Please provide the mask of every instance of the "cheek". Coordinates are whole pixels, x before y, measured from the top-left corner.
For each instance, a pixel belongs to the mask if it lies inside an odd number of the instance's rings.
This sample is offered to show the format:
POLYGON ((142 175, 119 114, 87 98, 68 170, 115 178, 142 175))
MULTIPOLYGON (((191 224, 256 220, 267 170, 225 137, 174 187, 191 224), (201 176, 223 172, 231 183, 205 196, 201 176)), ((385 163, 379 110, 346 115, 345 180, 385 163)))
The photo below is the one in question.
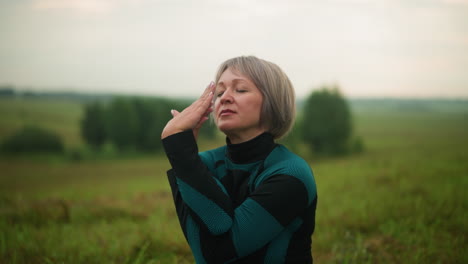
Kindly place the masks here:
POLYGON ((215 100, 213 107, 213 112, 211 114, 213 119, 215 123, 216 125, 217 123, 217 118, 220 107, 221 103, 220 105, 219 100, 215 100))
POLYGON ((256 113, 260 115, 262 107, 262 102, 261 98, 260 100, 256 99, 258 100, 252 100, 248 105, 252 106, 250 110, 254 113, 256 113))
POLYGON ((220 104, 218 99, 217 98, 214 102, 213 107, 213 113, 217 113, 219 110, 221 104, 220 104))

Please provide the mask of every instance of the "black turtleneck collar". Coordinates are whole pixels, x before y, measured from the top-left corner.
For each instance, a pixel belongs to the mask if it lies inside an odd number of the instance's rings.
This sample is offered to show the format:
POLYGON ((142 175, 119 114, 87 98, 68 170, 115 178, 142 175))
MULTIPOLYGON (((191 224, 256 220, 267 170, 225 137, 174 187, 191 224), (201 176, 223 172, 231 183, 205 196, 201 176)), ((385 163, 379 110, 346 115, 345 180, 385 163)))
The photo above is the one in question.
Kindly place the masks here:
POLYGON ((227 147, 227 154, 230 159, 235 163, 250 163, 264 159, 273 149, 276 145, 272 134, 266 132, 248 141, 242 143, 236 144, 231 144, 229 139, 226 137, 227 147))

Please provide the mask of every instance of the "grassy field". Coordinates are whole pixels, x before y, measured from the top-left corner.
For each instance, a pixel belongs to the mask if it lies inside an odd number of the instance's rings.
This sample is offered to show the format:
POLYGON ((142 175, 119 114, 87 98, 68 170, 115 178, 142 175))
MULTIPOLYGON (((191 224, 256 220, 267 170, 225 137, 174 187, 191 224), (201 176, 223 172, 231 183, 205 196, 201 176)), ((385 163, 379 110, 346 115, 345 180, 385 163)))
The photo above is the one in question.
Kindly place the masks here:
MULTIPOLYGON (((406 107, 377 103, 378 104, 353 107, 356 133, 364 139, 366 151, 358 155, 329 159, 317 159, 307 156, 315 174, 319 196, 317 212, 316 232, 313 236, 313 253, 316 263, 468 263, 468 150, 468 108, 466 103, 457 105, 426 103, 412 108, 409 102, 406 107)), ((193 259, 179 227, 165 175, 168 165, 163 155, 141 156, 124 158, 72 160, 66 157, 44 156, 0 157, 0 263, 192 263, 193 259)), ((64 101, 22 100, 10 100, 0 99, 0 141, 24 124, 38 123, 59 133, 69 148, 81 148, 83 143, 79 135, 80 103, 64 101)), ((208 148, 223 141, 221 137, 215 142, 206 142, 202 148, 208 148)))

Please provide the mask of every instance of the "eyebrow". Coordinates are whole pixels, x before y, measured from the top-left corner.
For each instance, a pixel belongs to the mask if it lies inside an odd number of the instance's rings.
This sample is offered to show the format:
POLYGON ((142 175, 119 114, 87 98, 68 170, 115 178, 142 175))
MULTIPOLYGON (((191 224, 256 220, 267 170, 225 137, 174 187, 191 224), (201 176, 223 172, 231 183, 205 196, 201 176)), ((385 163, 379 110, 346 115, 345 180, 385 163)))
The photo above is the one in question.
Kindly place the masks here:
MULTIPOLYGON (((246 82, 247 84, 247 81, 243 79, 235 78, 237 79, 233 79, 232 82, 232 83, 236 84, 240 82, 246 82)), ((225 86, 224 82, 220 81, 219 83, 218 81, 217 87, 218 85, 221 86, 225 87, 225 86)))

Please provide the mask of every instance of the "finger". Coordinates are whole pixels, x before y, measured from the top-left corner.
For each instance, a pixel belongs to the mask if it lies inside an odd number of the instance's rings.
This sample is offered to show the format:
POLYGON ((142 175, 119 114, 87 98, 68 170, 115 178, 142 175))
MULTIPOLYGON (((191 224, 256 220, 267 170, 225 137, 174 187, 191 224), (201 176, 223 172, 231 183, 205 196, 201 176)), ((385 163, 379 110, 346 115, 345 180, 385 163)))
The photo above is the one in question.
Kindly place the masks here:
POLYGON ((213 113, 213 108, 211 107, 209 107, 204 114, 204 116, 209 116, 212 111, 213 113))
POLYGON ((215 93, 216 85, 213 81, 211 81, 209 87, 208 87, 210 92, 212 92, 214 94, 215 93))
POLYGON ((173 117, 175 117, 180 114, 180 112, 176 110, 173 109, 170 111, 173 117))
POLYGON ((205 89, 200 98, 204 98, 212 91, 214 86, 215 86, 213 81, 211 81, 207 87, 205 89))
POLYGON ((205 118, 204 116, 201 120, 200 118, 199 124, 198 122, 194 129, 197 130, 201 128, 202 126, 209 118, 205 116, 205 118))
POLYGON ((207 88, 207 93, 206 97, 208 97, 212 99, 215 92, 216 86, 214 82, 212 81, 207 88))
POLYGON ((215 87, 214 82, 211 82, 205 90, 201 97, 194 102, 187 108, 183 111, 192 114, 194 114, 200 117, 203 116, 212 105, 212 100, 214 96, 214 91, 215 87))
POLYGON ((208 95, 204 98, 203 103, 204 106, 207 107, 211 107, 213 103, 214 93, 215 85, 213 84, 211 89, 208 95))
POLYGON ((197 107, 205 101, 211 94, 209 93, 213 92, 214 94, 214 88, 215 86, 213 80, 205 89, 201 96, 195 101, 193 102, 191 106, 195 107, 193 108, 197 107))
POLYGON ((194 110, 197 114, 202 115, 212 106, 212 100, 214 96, 214 94, 215 93, 211 92, 206 96, 202 97, 198 100, 192 105, 194 110))

